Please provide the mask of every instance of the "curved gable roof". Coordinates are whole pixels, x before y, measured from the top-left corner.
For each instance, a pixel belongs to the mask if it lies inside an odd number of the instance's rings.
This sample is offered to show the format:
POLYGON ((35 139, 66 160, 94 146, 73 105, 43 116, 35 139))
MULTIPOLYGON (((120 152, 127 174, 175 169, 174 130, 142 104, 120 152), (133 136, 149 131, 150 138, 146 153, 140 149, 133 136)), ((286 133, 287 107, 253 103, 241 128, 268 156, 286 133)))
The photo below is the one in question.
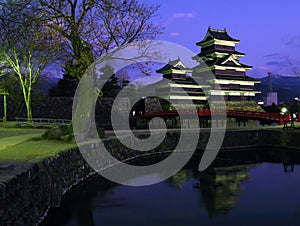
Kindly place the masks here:
POLYGON ((207 32, 206 35, 203 40, 195 44, 200 45, 202 45, 201 44, 211 40, 214 39, 228 41, 239 42, 240 40, 233 38, 228 34, 226 29, 222 30, 214 29, 210 27, 209 27, 207 32))

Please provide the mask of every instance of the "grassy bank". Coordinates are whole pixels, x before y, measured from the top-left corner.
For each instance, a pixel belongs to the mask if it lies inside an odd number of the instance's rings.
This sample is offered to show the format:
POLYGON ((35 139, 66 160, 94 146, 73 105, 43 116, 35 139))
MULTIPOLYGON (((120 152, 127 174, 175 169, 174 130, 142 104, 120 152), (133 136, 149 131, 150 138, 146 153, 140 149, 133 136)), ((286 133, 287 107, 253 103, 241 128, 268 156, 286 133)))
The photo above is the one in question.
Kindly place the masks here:
POLYGON ((30 134, 41 134, 46 130, 38 129, 34 129, 30 128, 26 129, 22 128, 6 128, 0 127, 0 139, 13 136, 27 135, 30 134))
POLYGON ((69 149, 75 146, 75 144, 66 143, 61 141, 53 140, 45 140, 41 139, 41 135, 45 132, 45 130, 39 129, 33 129, 29 128, 25 129, 15 128, 0 128, 0 161, 26 161, 31 160, 37 158, 45 157, 53 155, 61 151, 69 149))

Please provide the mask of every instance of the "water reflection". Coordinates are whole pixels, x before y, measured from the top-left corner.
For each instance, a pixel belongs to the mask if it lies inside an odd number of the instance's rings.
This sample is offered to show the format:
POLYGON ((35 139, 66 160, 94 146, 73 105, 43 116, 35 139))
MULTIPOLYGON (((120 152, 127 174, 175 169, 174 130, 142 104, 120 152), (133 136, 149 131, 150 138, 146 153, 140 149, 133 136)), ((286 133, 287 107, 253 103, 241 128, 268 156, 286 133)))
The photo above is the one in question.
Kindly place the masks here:
POLYGON ((247 178, 247 166, 238 166, 236 167, 211 168, 200 174, 200 182, 198 186, 201 192, 203 201, 207 209, 208 215, 210 218, 217 214, 227 214, 230 209, 236 205, 236 198, 239 191, 239 183, 247 178))
POLYGON ((170 185, 170 186, 174 187, 178 189, 181 189, 187 181, 193 178, 193 174, 192 170, 184 169, 183 169, 177 173, 169 179, 167 181, 170 185))
POLYGON ((281 157, 283 165, 284 171, 285 172, 294 172, 295 161, 296 159, 294 155, 295 155, 295 153, 286 151, 282 151, 282 155, 281 157))
MULTIPOLYGON (((140 188, 134 187, 121 186, 105 180, 99 176, 74 189, 69 195, 65 197, 60 207, 52 210, 50 215, 42 225, 150 225, 221 225, 275 225, 300 224, 300 204, 296 201, 300 199, 300 172, 297 171, 297 167, 300 163, 300 152, 282 150, 258 149, 260 150, 227 151, 221 152, 210 168, 203 172, 197 170, 201 154, 195 155, 191 161, 182 170, 166 181, 159 184, 140 188)), ((140 160, 139 164, 151 164, 153 159, 140 160)), ((155 162, 159 161, 156 156, 155 162)))

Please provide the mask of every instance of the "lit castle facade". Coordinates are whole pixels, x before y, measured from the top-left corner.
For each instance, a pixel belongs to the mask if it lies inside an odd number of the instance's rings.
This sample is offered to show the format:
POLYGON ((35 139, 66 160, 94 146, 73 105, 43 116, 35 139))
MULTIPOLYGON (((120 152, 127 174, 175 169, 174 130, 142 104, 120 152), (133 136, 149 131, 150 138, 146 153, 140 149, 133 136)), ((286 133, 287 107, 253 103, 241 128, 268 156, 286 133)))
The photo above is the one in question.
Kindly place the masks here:
POLYGON ((200 63, 195 68, 188 68, 179 58, 171 61, 166 65, 155 72, 163 74, 163 78, 169 79, 173 83, 168 83, 160 81, 152 85, 159 93, 165 93, 164 98, 167 100, 172 100, 173 103, 184 104, 184 100, 191 100, 200 107, 205 105, 209 97, 216 95, 220 95, 224 96, 227 107, 237 109, 243 105, 245 107, 240 110, 249 110, 246 108, 259 108, 254 99, 256 94, 261 93, 253 87, 256 83, 260 83, 260 80, 255 79, 247 75, 247 71, 253 67, 242 63, 238 60, 246 54, 237 51, 236 46, 240 41, 229 36, 226 30, 217 30, 209 27, 203 40, 195 44, 201 47, 201 52, 192 58, 200 63), (208 73, 211 74, 210 79, 205 79, 208 73), (182 95, 183 89, 189 96, 182 95), (189 72, 192 76, 187 75, 189 72), (196 82, 200 80, 202 83, 196 82))

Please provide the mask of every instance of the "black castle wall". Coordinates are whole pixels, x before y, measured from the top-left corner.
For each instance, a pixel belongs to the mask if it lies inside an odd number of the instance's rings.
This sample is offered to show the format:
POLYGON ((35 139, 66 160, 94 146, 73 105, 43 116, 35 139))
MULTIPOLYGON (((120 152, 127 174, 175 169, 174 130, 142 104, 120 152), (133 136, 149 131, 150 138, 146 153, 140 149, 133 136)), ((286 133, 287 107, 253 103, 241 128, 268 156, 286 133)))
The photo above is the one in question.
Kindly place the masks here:
MULTIPOLYGON (((72 120, 72 113, 73 97, 44 97, 39 99, 32 99, 32 110, 33 118, 44 118, 63 119, 72 120)), ((111 108, 114 102, 112 98, 102 98, 97 101, 95 115, 95 119, 98 127, 104 127, 108 129, 110 126, 111 108)), ((18 107, 14 106, 8 98, 7 103, 7 121, 13 121, 17 118, 26 118, 27 116, 25 105, 21 102, 18 107)), ((2 118, 4 114, 3 103, 3 98, 0 98, 0 118, 2 118)), ((122 107, 127 107, 128 103, 124 99, 124 106, 122 107)))

